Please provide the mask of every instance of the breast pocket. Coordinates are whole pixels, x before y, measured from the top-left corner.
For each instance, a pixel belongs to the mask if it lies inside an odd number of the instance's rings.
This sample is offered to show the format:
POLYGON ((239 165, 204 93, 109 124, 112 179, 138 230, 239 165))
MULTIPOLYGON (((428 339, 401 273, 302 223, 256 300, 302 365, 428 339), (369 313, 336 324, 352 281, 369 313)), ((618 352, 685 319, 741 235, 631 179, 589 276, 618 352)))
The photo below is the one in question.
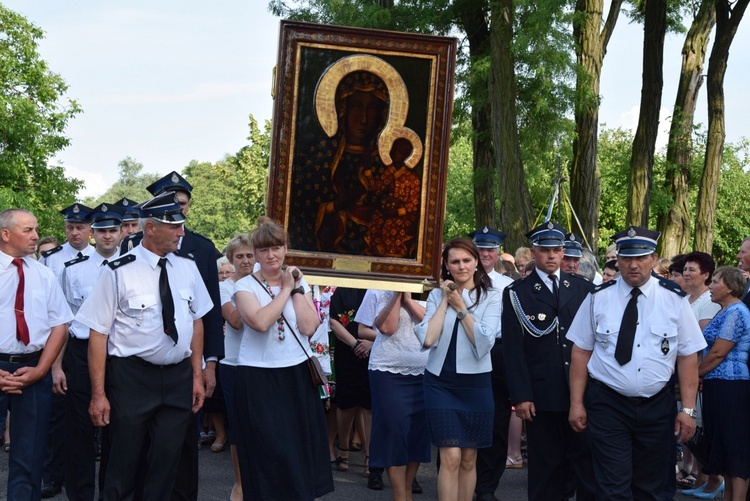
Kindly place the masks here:
POLYGON ((138 325, 151 325, 158 321, 161 321, 160 307, 158 308, 159 301, 156 295, 150 294, 135 296, 128 300, 128 315, 136 318, 138 325))
POLYGON ((51 328, 48 314, 47 299, 47 294, 43 291, 32 291, 32 300, 31 304, 24 304, 24 315, 32 315, 41 326, 42 329, 46 331, 51 328))
POLYGON ((677 330, 675 325, 667 324, 655 324, 651 326, 651 339, 655 346, 655 348, 665 356, 677 348, 677 330))
POLYGON ((607 351, 617 339, 620 327, 620 323, 608 323, 604 322, 597 325, 595 335, 595 341, 603 350, 607 351))
POLYGON ((195 312, 193 308, 193 302, 194 298, 193 291, 189 289, 180 289, 180 295, 182 312, 184 316, 181 318, 192 318, 195 312))

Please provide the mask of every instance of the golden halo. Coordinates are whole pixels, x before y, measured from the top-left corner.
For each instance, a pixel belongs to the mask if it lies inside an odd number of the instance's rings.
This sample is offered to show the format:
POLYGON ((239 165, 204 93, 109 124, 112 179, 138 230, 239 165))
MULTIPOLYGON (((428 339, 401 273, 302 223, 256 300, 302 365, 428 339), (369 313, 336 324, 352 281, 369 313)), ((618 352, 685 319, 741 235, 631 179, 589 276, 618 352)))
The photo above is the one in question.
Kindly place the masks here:
POLYGON ((375 56, 359 54, 342 58, 330 66, 325 72, 318 83, 315 93, 315 107, 318 120, 328 137, 332 137, 337 133, 338 127, 335 98, 336 90, 341 80, 349 74, 356 71, 368 71, 380 77, 387 87, 390 99, 387 122, 378 137, 378 152, 384 164, 391 165, 390 149, 397 138, 404 138, 412 143, 413 151, 405 161, 407 167, 412 168, 419 162, 423 153, 423 147, 420 137, 411 129, 404 126, 408 115, 409 101, 406 85, 398 72, 389 63, 375 56))

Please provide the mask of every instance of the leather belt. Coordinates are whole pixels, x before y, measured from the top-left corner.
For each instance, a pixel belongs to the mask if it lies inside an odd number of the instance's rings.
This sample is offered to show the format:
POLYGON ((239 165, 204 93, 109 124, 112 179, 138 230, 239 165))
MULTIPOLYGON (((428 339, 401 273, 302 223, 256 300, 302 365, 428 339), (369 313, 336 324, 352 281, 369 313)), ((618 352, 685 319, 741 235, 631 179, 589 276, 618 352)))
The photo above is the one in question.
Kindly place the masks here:
POLYGON ((42 353, 42 350, 33 353, 19 354, 6 354, 0 353, 0 362, 17 363, 23 363, 39 359, 42 353))

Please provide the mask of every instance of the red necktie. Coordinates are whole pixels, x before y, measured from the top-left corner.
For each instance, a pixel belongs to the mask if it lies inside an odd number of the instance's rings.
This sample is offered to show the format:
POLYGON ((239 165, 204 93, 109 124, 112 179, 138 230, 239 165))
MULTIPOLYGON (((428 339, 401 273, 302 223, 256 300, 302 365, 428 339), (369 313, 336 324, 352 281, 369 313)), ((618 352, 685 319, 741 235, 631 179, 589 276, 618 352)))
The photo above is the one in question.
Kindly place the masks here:
POLYGON ((21 341, 26 345, 30 343, 29 330, 24 315, 24 292, 25 282, 23 268, 23 260, 19 258, 12 259, 12 262, 18 269, 19 278, 19 282, 16 293, 15 304, 15 314, 17 326, 16 333, 17 339, 21 341))

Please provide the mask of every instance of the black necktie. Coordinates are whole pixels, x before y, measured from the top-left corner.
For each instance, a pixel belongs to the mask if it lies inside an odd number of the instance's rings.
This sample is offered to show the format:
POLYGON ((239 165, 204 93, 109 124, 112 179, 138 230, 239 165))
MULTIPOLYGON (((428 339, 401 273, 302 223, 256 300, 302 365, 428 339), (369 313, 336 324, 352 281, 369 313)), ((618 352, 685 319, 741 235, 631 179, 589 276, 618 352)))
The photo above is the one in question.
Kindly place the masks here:
POLYGON ((174 320, 175 313, 175 309, 167 273, 167 258, 160 258, 158 264, 161 268, 159 280, 159 286, 162 305, 162 315, 164 330, 165 334, 169 335, 176 345, 178 340, 178 335, 174 320))
POLYGON ((553 274, 550 274, 549 277, 552 282, 552 291, 554 296, 556 300, 559 298, 559 292, 557 282, 557 276, 553 274))
POLYGON ((637 300, 641 292, 639 288, 633 288, 631 292, 631 298, 625 308, 618 337, 615 353, 615 358, 621 366, 626 364, 631 360, 634 341, 638 318, 637 300))

